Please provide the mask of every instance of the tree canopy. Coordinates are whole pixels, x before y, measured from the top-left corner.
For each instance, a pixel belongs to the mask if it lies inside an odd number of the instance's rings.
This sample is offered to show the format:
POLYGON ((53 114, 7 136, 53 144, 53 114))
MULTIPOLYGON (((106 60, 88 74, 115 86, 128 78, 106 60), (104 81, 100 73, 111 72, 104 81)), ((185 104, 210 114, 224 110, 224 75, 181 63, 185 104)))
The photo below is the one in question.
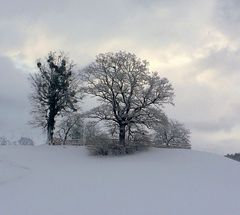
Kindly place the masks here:
POLYGON ((155 123, 161 123, 166 118, 162 109, 165 104, 173 104, 173 100, 174 94, 172 86, 169 82, 168 79, 160 77, 159 72, 150 72, 148 66, 148 62, 137 58, 135 54, 119 51, 121 52, 113 53, 100 54, 95 58, 97 59, 82 70, 82 77, 86 84, 85 87, 85 92, 93 95, 99 98, 100 105, 93 109, 89 113, 89 117, 95 118, 100 120, 113 121, 118 125, 119 133, 119 143, 125 146, 126 132, 126 127, 130 127, 136 125, 143 125, 150 128, 155 123))

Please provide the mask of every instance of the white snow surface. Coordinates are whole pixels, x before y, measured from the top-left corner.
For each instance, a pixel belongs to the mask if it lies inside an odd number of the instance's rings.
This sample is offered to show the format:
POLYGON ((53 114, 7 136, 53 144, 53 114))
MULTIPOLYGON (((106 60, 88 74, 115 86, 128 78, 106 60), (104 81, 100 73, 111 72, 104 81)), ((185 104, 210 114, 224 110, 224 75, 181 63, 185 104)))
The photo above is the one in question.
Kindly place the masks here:
POLYGON ((98 157, 90 156, 85 148, 79 147, 45 146, 0 146, 0 215, 231 215, 240 213, 240 163, 221 156, 208 153, 188 150, 166 149, 154 149, 132 155, 119 157, 98 157))

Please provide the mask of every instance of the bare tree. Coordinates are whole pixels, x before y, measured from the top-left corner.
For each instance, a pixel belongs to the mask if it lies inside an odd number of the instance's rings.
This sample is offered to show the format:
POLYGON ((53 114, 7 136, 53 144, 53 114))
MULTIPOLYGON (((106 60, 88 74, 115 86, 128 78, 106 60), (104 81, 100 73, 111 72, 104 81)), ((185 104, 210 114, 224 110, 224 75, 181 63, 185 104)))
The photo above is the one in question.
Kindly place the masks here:
POLYGON ((11 141, 7 138, 3 136, 0 136, 0 145, 7 145, 11 144, 11 141))
POLYGON ((191 148, 190 141, 190 130, 185 128, 183 124, 182 124, 177 121, 173 120, 169 120, 169 122, 163 126, 160 125, 155 127, 156 134, 155 137, 154 141, 156 145, 164 145, 168 147, 172 146, 176 146, 182 148, 191 148))
POLYGON ((84 134, 86 142, 86 145, 94 145, 104 141, 109 140, 109 136, 108 133, 100 128, 99 124, 93 121, 87 121, 84 128, 84 134))
POLYGON ((126 128, 133 125, 143 125, 147 127, 151 127, 153 123, 158 123, 162 121, 165 116, 162 111, 163 106, 166 104, 173 104, 173 97, 174 95, 172 86, 166 78, 161 78, 157 72, 153 73, 149 71, 147 62, 138 58, 133 54, 119 51, 121 52, 113 53, 101 54, 97 56, 95 61, 89 65, 83 70, 81 75, 86 82, 85 92, 93 95, 99 98, 100 105, 89 112, 89 117, 95 118, 100 120, 113 121, 118 125, 119 135, 119 144, 125 145, 126 141, 126 128))
POLYGON ((63 52, 57 54, 54 52, 50 52, 46 58, 46 62, 43 62, 40 60, 37 61, 38 73, 30 75, 30 80, 33 88, 33 92, 30 98, 33 106, 32 115, 33 113, 34 118, 32 122, 33 125, 47 129, 47 135, 48 143, 51 144, 53 143, 53 137, 55 122, 55 118, 64 111, 76 111, 77 95, 77 86, 78 88, 77 80, 74 76, 73 71, 74 66, 73 62, 69 60, 63 52))
POLYGON ((31 138, 27 137, 22 137, 16 142, 20 145, 34 145, 34 142, 31 138))
POLYGON ((77 139, 80 140, 83 136, 84 124, 81 115, 78 113, 68 113, 63 117, 58 126, 58 129, 56 133, 58 134, 63 143, 64 144, 65 144, 67 139, 69 138, 73 139, 77 139))

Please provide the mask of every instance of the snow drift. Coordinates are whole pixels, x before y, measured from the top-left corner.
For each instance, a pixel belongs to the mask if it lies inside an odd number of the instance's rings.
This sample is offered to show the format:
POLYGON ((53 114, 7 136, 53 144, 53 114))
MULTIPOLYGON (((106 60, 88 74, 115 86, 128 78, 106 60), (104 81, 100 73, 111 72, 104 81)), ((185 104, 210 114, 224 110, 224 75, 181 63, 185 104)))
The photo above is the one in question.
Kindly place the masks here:
POLYGON ((0 215, 7 215, 133 215, 216 215, 225 215, 238 214, 240 210, 239 198, 240 188, 240 163, 214 154, 185 150, 154 149, 129 156, 115 157, 97 157, 89 156, 86 150, 82 147, 40 146, 0 146, 0 215))

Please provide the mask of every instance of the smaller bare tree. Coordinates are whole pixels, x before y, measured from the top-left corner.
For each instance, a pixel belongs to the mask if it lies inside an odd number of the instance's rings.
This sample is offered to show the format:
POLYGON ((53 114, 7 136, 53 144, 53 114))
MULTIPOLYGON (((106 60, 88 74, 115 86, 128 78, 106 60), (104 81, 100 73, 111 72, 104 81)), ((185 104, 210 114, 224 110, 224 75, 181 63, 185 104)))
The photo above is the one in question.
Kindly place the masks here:
POLYGON ((11 141, 7 138, 3 136, 1 136, 0 139, 0 145, 7 145, 11 144, 11 141))
POLYGON ((34 145, 34 142, 31 138, 27 137, 22 137, 16 142, 20 145, 34 145))
POLYGON ((68 113, 63 117, 58 126, 58 129, 56 133, 60 138, 61 139, 63 144, 66 144, 66 142, 69 138, 73 139, 77 139, 79 142, 81 138, 82 140, 84 129, 84 123, 82 118, 80 114, 78 113, 68 113))
POLYGON ((169 122, 163 126, 161 125, 156 126, 154 129, 156 133, 154 140, 154 143, 159 146, 159 145, 163 145, 167 147, 176 146, 176 147, 185 148, 191 148, 190 139, 190 130, 185 128, 184 125, 175 120, 169 120, 169 122))

